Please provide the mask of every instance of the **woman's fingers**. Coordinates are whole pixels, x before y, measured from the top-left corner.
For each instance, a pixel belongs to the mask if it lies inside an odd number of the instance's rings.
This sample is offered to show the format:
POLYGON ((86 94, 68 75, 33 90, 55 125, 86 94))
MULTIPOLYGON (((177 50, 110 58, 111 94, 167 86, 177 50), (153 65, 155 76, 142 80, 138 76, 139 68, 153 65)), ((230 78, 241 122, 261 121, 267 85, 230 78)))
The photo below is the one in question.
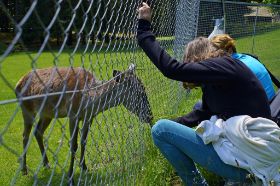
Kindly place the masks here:
POLYGON ((141 8, 140 6, 139 10, 149 10, 150 8, 147 3, 143 2, 141 8))
POLYGON ((145 2, 143 2, 142 5, 143 7, 150 8, 148 4, 145 2))

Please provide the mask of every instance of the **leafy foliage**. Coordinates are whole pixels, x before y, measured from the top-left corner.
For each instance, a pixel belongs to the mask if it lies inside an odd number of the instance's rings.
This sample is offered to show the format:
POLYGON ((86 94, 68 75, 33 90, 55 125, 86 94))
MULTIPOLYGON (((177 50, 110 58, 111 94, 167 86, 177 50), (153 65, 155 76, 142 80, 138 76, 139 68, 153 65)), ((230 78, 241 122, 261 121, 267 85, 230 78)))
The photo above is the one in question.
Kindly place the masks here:
POLYGON ((280 4, 280 0, 263 0, 263 3, 270 4, 280 4))
POLYGON ((4 43, 0 42, 0 56, 3 52, 4 54, 4 50, 5 51, 7 47, 4 43))

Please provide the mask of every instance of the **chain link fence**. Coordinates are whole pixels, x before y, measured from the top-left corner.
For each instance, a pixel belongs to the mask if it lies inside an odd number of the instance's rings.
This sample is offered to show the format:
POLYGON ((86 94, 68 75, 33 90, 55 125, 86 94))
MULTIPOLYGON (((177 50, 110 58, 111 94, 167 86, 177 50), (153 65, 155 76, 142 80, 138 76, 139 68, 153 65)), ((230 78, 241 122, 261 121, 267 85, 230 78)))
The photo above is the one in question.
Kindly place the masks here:
POLYGON ((271 32, 277 32, 280 28, 280 5, 271 5, 251 3, 238 2, 228 1, 202 0, 200 3, 200 11, 198 20, 198 24, 197 35, 204 36, 208 36, 213 29, 214 20, 224 18, 225 22, 225 31, 229 34, 236 39, 243 38, 247 37, 252 39, 252 43, 249 43, 249 47, 244 52, 250 52, 255 53, 254 49, 260 47, 254 42, 254 38, 259 35, 271 32))
MULTIPOLYGON (((159 118, 177 116, 185 113, 179 107, 188 93, 183 90, 180 83, 168 80, 160 74, 138 47, 135 38, 137 23, 136 10, 141 0, 114 1, 92 0, 64 0, 38 1, 0 0, 0 151, 1 157, 0 184, 5 185, 63 185, 73 182, 78 185, 138 185, 148 141, 150 141, 150 125, 159 118)), ((258 53, 259 50, 269 49, 269 46, 260 46, 258 36, 266 34, 267 42, 280 32, 279 6, 273 6, 223 1, 167 0, 154 1, 149 1, 153 9, 153 29, 162 46, 172 55, 181 60, 184 45, 196 36, 208 36, 213 28, 213 19, 224 17, 226 32, 237 39, 241 38, 240 51, 258 53)), ((275 63, 280 57, 273 54, 275 63)))
MULTIPOLYGON (((0 115, 1 119, 0 130, 0 147, 1 161, 0 182, 5 185, 62 185, 66 184, 89 185, 134 185, 143 166, 143 159, 146 147, 146 142, 150 140, 150 126, 155 118, 174 113, 179 101, 183 98, 182 90, 178 83, 171 82, 158 73, 138 47, 135 38, 137 23, 136 10, 141 2, 137 0, 119 1, 84 0, 48 1, 8 1, 0 1, 1 10, 0 15, 1 22, 0 33, 1 56, 0 61, 0 115)), ((173 43, 176 24, 175 17, 181 17, 176 12, 179 1, 151 1, 154 11, 154 28, 158 37, 166 49, 173 53, 173 43)), ((193 12, 188 12, 184 15, 187 19, 193 12)), ((189 6, 193 4, 192 0, 188 2, 189 6)))

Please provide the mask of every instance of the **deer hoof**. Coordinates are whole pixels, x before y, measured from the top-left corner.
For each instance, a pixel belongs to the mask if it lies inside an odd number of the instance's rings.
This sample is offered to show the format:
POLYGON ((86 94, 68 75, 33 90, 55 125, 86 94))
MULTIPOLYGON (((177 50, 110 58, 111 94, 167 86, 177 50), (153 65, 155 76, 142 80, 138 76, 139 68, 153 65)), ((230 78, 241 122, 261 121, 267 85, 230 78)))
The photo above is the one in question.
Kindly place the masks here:
POLYGON ((84 171, 88 170, 87 169, 87 167, 85 163, 81 164, 81 169, 84 171))
POLYGON ((27 168, 23 168, 22 171, 22 175, 24 175, 24 176, 28 174, 27 168))
POLYGON ((73 179, 69 179, 68 182, 68 184, 66 185, 70 186, 74 186, 74 180, 73 179))
POLYGON ((44 165, 45 169, 50 169, 50 165, 47 163, 45 164, 44 165))

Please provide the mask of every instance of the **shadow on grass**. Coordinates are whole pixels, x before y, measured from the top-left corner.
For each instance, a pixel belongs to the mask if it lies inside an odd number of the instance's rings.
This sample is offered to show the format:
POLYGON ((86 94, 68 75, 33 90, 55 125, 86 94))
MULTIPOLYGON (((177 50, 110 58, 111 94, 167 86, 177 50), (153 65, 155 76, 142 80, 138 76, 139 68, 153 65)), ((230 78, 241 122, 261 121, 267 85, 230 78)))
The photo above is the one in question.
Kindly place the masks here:
MULTIPOLYGON (((79 168, 75 168, 77 169, 75 173, 74 174, 74 181, 75 185, 107 185, 105 184, 112 185, 120 185, 120 183, 124 182, 124 178, 128 177, 124 174, 120 174, 120 170, 116 170, 115 172, 109 172, 103 171, 105 172, 90 170, 83 171, 79 168)), ((32 174, 24 175, 20 175, 17 179, 14 185, 68 185, 68 180, 67 171, 69 170, 59 171, 54 170, 50 169, 45 169, 41 171, 39 171, 38 175, 30 175, 32 174)))

